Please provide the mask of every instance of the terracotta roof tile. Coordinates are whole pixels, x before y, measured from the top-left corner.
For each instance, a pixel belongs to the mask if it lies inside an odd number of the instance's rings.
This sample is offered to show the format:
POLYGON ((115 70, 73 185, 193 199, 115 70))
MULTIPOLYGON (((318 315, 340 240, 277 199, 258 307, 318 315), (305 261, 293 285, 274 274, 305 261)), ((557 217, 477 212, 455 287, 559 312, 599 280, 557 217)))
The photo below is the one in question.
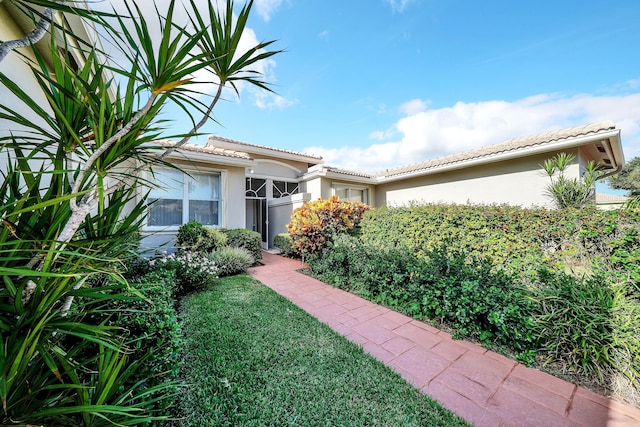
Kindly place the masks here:
POLYGON ((351 170, 343 169, 331 166, 323 166, 322 169, 328 172, 331 172, 346 175, 369 178, 374 178, 376 174, 369 174, 364 172, 360 172, 351 170))
POLYGON ((207 146, 215 146, 215 141, 218 140, 224 142, 229 143, 240 146, 244 146, 249 149, 254 148, 268 150, 281 153, 285 153, 294 155, 307 157, 319 160, 322 160, 322 157, 318 155, 277 148, 261 145, 252 144, 240 141, 222 137, 214 135, 210 135, 207 142, 207 146))
MULTIPOLYGON (((193 144, 186 143, 177 150, 196 152, 216 155, 234 158, 244 159, 251 160, 251 158, 248 154, 244 152, 231 150, 208 146, 204 146, 193 144)), ((163 146, 168 147, 172 146, 176 142, 168 141, 157 141, 158 144, 163 146)))
POLYGON ((502 143, 473 150, 414 164, 386 170, 375 175, 379 177, 388 177, 400 175, 418 171, 431 169, 447 165, 470 160, 518 150, 525 148, 546 144, 575 137, 588 135, 594 133, 615 128, 614 122, 610 121, 603 122, 576 127, 513 139, 502 143))

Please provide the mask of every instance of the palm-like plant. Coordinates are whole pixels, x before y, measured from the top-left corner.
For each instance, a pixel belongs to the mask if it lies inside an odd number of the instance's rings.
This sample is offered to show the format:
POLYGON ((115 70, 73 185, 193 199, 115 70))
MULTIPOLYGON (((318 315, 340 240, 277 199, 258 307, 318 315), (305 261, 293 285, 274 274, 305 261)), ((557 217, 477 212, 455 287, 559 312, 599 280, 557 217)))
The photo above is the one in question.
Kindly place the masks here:
MULTIPOLYGON (((26 60, 48 105, 39 105, 31 94, 0 72, 0 83, 23 104, 21 108, 0 104, 0 118, 15 125, 10 134, 0 136, 0 146, 9 158, 0 187, 0 360, 0 398, 2 406, 1 425, 8 422, 100 425, 117 422, 123 425, 144 424, 160 415, 152 411, 162 387, 138 390, 130 369, 139 363, 127 356, 122 338, 104 322, 92 324, 81 310, 107 298, 133 298, 124 293, 106 292, 103 286, 89 286, 92 277, 105 273, 122 286, 127 286, 119 272, 122 260, 136 250, 145 202, 137 199, 137 188, 152 185, 138 177, 140 171, 165 162, 166 149, 153 143, 166 127, 157 116, 170 101, 178 104, 188 112, 205 113, 192 132, 181 139, 177 146, 186 142, 207 120, 225 84, 243 80, 267 89, 266 84, 244 69, 276 53, 261 51, 271 43, 262 43, 228 64, 222 58, 234 58, 252 4, 244 6, 235 25, 231 25, 234 4, 229 0, 223 16, 210 9, 211 22, 204 21, 192 1, 192 30, 177 27, 174 21, 175 0, 170 0, 165 13, 157 15, 162 35, 155 43, 140 9, 126 2, 126 12, 104 14, 48 0, 12 0, 49 38, 50 52, 43 53, 35 48, 33 37, 26 42, 34 60, 26 60), (60 11, 92 20, 108 36, 117 41, 129 63, 126 69, 101 61, 105 54, 92 42, 62 26, 48 23, 54 13, 60 11), (208 108, 199 102, 190 87, 193 73, 206 68, 219 70, 219 91, 208 108), (79 47, 86 60, 77 68, 66 60, 79 47), (217 50, 197 51, 213 41, 217 50), (30 109, 30 119, 21 112, 30 109), (125 214, 125 205, 135 206, 125 214)), ((13 45, 1 42, 0 53, 13 45)))
POLYGON ((568 178, 565 174, 568 167, 572 164, 575 159, 574 155, 562 152, 544 162, 542 168, 549 177, 551 182, 547 185, 546 194, 553 201, 557 208, 581 208, 595 204, 595 182, 602 174, 595 162, 589 161, 583 173, 582 179, 574 178, 568 178))

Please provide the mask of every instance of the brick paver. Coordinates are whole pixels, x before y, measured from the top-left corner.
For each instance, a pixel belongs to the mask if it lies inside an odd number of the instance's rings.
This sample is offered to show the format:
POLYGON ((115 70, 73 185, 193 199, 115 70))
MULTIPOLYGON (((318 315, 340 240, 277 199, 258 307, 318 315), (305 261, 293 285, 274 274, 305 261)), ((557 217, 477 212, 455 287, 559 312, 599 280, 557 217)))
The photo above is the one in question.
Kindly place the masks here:
POLYGON ((340 334, 362 346, 364 350, 393 369, 409 382, 438 401, 445 407, 476 426, 544 426, 625 427, 640 426, 640 410, 612 400, 537 370, 526 367, 470 342, 452 340, 449 334, 351 294, 332 287, 297 271, 303 266, 301 262, 264 252, 263 265, 249 269, 251 275, 331 327, 340 334))

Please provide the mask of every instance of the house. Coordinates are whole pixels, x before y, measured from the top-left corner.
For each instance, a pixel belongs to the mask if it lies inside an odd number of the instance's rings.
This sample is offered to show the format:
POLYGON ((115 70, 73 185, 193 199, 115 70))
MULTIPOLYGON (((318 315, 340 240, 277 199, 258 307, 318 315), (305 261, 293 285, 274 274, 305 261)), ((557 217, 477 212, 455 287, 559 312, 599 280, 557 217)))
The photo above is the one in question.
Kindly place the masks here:
MULTIPOLYGON (((143 243, 146 248, 154 248, 165 245, 171 246, 171 242, 179 226, 191 220, 197 220, 205 225, 223 228, 244 228, 260 232, 265 248, 271 243, 274 235, 285 230, 293 210, 312 198, 307 192, 301 177, 308 173, 310 167, 321 163, 321 157, 309 154, 251 144, 211 135, 205 145, 186 144, 171 154, 168 160, 182 170, 154 168, 152 172, 147 172, 146 178, 159 184, 147 195, 153 202, 143 228, 145 236, 143 243)), ((168 147, 172 143, 167 141, 159 143, 168 147)))
POLYGON ((209 225, 226 228, 247 228, 261 233, 265 248, 271 245, 275 234, 284 232, 293 210, 307 201, 338 195, 342 200, 360 201, 374 206, 399 205, 414 201, 432 203, 504 204, 551 207, 545 191, 550 179, 540 168, 543 162, 561 152, 573 154, 576 158, 566 172, 567 178, 579 178, 588 161, 594 161, 610 174, 618 172, 624 163, 619 130, 612 121, 598 123, 510 140, 503 143, 373 174, 347 170, 324 165, 319 156, 246 143, 211 135, 205 146, 186 144, 171 157, 187 174, 175 170, 158 173, 151 178, 162 181, 163 187, 152 191, 149 197, 157 202, 150 208, 145 228, 149 248, 170 242, 179 226, 192 218, 209 225))
MULTIPOLYGON (((618 172, 624 163, 620 132, 612 121, 593 124, 515 139, 495 145, 384 171, 375 174, 346 170, 323 164, 322 158, 316 155, 246 143, 212 135, 204 145, 185 144, 166 159, 181 169, 158 168, 143 172, 147 180, 158 185, 147 194, 141 190, 138 197, 146 197, 155 202, 150 206, 143 228, 145 247, 154 248, 171 243, 180 225, 195 219, 207 225, 224 228, 246 228, 260 232, 265 247, 271 246, 275 234, 285 231, 292 212, 306 201, 338 195, 342 199, 363 202, 373 206, 399 205, 414 201, 436 203, 508 204, 526 206, 550 206, 550 200, 544 195, 549 179, 542 171, 540 164, 561 152, 573 154, 576 159, 566 172, 567 178, 579 178, 586 164, 593 160, 610 173, 618 172)), ((0 63, 0 70, 47 105, 42 94, 38 95, 38 85, 21 58, 13 53, 0 63)), ((0 1, 0 40, 18 39, 28 31, 29 25, 11 3, 0 1)), ((55 15, 59 24, 67 26, 87 40, 99 41, 94 29, 76 16, 55 15)), ((69 57, 70 63, 80 67, 84 62, 83 51, 77 48, 69 57)), ((12 105, 12 99, 6 88, 0 87, 0 96, 6 105, 12 105)), ((0 120, 0 134, 15 131, 0 120)), ((46 37, 38 43, 46 56, 48 41, 46 37)), ((0 170, 5 170, 6 156, 0 151, 0 170)), ((158 141, 160 145, 169 146, 172 142, 158 141)))
POLYGON ((625 162, 621 144, 620 131, 611 120, 599 123, 514 139, 499 144, 383 172, 377 175, 377 205, 389 205, 405 203, 411 200, 419 200, 427 202, 502 204, 551 207, 550 201, 545 195, 545 190, 550 178, 540 169, 544 161, 562 152, 575 155, 575 160, 565 173, 567 178, 580 178, 588 161, 594 161, 610 175, 619 171, 625 162))

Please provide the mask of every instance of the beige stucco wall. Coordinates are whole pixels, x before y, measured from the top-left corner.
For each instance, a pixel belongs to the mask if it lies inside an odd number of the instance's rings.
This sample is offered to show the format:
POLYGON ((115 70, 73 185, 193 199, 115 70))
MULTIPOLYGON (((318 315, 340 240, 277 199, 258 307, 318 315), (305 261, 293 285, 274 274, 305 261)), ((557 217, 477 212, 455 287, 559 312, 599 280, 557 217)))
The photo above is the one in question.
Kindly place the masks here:
POLYGON ((257 158, 255 161, 255 165, 248 169, 247 176, 253 176, 263 178, 271 178, 290 181, 294 181, 298 179, 300 175, 306 172, 306 164, 298 162, 286 161, 282 161, 270 158, 257 158))
MULTIPOLYGON (((0 71, 4 74, 32 97, 40 107, 48 109, 48 104, 34 77, 32 72, 21 57, 16 52, 10 52, 0 64, 0 71)), ((14 40, 23 36, 23 32, 15 23, 8 13, 3 3, 4 2, 0 2, 0 40, 14 40)), ((0 85, 0 100, 4 105, 8 105, 23 117, 41 122, 34 113, 14 96, 4 85, 0 85)), ((19 128, 12 122, 0 119, 0 136, 8 135, 9 131, 15 131, 19 128)), ((7 155, 7 150, 0 150, 0 170, 6 169, 7 155)), ((35 58, 29 49, 20 49, 20 53, 27 55, 31 59, 35 58)))
POLYGON ((286 225, 290 222, 291 216, 294 210, 301 206, 306 202, 311 200, 311 195, 308 193, 303 193, 284 197, 282 198, 269 200, 267 205, 268 209, 269 222, 268 229, 268 246, 273 248, 273 238, 276 234, 288 232, 286 225))
MULTIPOLYGON (((557 153, 546 153, 541 155, 526 157, 434 174, 393 182, 379 184, 377 188, 376 206, 405 204, 410 202, 471 204, 502 204, 519 205, 524 207, 539 206, 552 207, 551 200, 545 196, 545 190, 550 181, 548 177, 542 170, 540 165, 547 159, 552 157, 557 153)), ((579 176, 579 160, 578 151, 574 150, 572 154, 576 155, 576 159, 566 172, 566 176, 571 178, 579 176)))
POLYGON ((311 180, 307 181, 307 192, 310 193, 311 200, 316 200, 321 198, 325 199, 331 197, 332 194, 331 181, 328 177, 316 177, 311 180))

